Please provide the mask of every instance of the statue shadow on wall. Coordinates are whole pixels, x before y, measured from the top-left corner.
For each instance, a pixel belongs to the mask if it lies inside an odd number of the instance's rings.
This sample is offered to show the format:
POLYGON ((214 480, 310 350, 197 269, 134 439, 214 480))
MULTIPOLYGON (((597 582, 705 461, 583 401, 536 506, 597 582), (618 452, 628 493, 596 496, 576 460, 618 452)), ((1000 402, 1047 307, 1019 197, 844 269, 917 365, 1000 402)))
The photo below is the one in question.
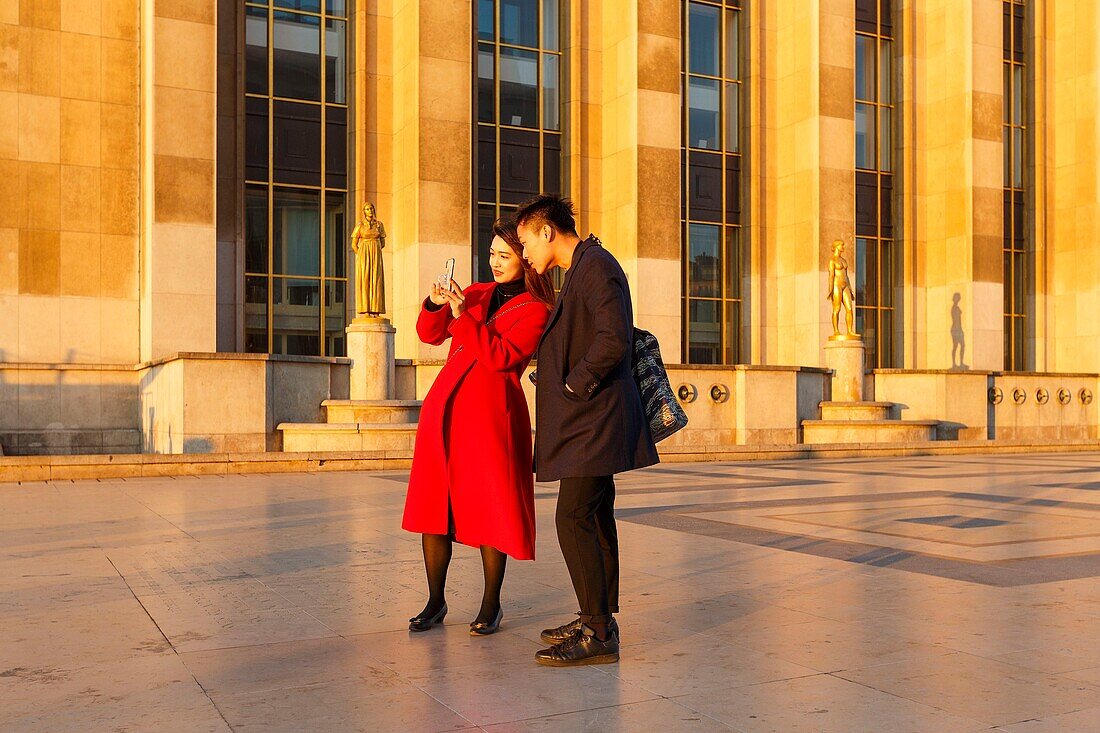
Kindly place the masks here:
POLYGON ((951 370, 968 370, 969 366, 965 362, 965 336, 962 326, 962 310, 960 305, 961 295, 958 291, 953 296, 953 303, 950 310, 951 318, 951 326, 952 350, 951 354, 952 362, 951 370))

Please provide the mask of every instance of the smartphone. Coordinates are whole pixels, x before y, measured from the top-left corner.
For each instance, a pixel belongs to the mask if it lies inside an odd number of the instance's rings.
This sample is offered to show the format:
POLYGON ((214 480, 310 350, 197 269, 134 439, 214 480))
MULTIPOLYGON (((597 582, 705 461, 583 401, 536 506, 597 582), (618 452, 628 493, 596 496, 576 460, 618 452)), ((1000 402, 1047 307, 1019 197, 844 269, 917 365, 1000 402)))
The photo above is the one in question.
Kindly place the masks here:
POLYGON ((450 258, 445 262, 444 272, 441 277, 443 281, 442 285, 449 291, 453 291, 453 279, 455 263, 455 258, 450 258))

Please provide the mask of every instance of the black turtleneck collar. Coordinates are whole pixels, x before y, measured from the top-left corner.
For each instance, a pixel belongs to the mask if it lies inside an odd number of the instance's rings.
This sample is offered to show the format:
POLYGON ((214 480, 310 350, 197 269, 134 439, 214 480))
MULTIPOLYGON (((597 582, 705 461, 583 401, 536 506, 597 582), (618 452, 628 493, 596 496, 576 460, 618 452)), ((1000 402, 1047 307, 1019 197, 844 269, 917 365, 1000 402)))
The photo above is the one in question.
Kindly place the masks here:
POLYGON ((523 293, 526 289, 525 279, 522 277, 512 281, 503 283, 498 283, 495 290, 506 296, 511 297, 523 293))
POLYGON ((525 278, 521 277, 516 280, 504 283, 498 283, 495 287, 489 303, 486 315, 486 319, 490 318, 502 305, 514 297, 522 293, 526 292, 525 278))

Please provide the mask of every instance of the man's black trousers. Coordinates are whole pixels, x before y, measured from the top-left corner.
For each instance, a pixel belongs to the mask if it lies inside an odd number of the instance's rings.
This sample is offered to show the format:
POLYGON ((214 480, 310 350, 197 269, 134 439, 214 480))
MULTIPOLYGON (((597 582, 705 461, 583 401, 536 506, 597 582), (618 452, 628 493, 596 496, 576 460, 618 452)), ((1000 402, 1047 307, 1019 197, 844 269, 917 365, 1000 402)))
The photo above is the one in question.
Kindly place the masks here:
POLYGON ((579 602, 581 620, 586 623, 609 623, 611 613, 618 613, 619 581, 618 541, 614 513, 615 488, 613 476, 561 478, 556 517, 556 524, 559 542, 579 602))

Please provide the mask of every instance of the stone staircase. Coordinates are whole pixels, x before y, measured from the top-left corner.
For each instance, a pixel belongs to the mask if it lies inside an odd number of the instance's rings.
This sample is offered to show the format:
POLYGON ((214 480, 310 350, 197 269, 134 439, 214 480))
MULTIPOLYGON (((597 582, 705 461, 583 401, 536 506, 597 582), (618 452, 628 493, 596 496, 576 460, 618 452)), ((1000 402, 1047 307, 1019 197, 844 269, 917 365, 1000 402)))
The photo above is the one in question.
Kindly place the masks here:
POLYGON ((901 420, 899 406, 889 402, 854 401, 850 402, 820 402, 821 420, 802 420, 803 444, 826 444, 885 443, 900 444, 926 442, 937 440, 939 422, 934 420, 901 420))
POLYGON ((411 456, 422 402, 418 400, 326 400, 321 404, 326 413, 326 423, 282 423, 277 426, 283 437, 283 452, 324 452, 383 451, 411 456))

